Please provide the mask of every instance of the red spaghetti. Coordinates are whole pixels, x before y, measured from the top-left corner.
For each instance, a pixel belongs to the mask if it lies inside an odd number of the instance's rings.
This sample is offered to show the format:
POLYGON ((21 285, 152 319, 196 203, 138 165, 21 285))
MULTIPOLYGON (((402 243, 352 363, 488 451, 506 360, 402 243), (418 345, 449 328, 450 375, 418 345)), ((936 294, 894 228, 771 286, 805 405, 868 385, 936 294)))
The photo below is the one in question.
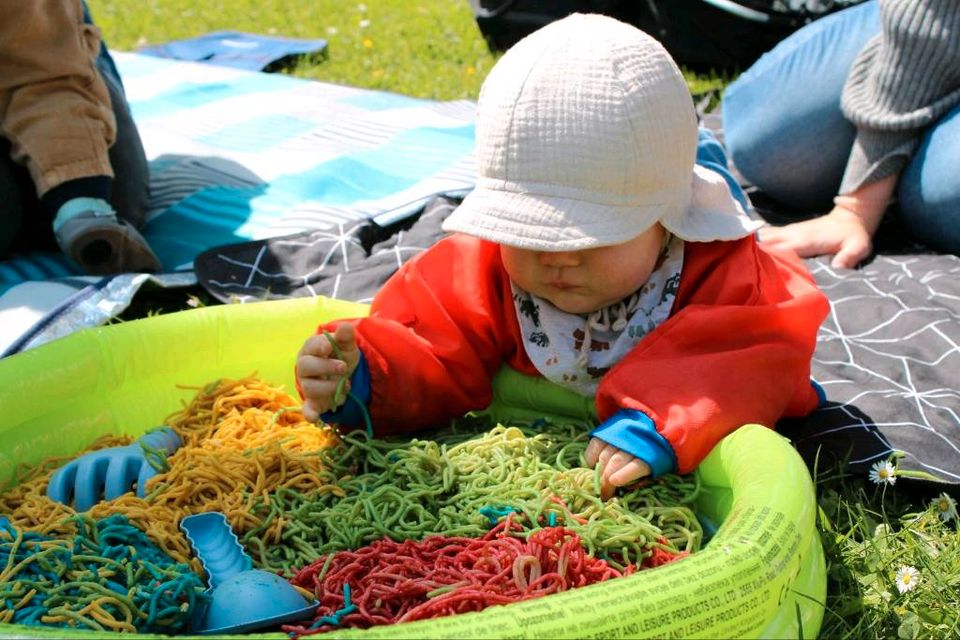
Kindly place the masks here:
MULTIPOLYGON (((622 573, 603 560, 587 555, 577 534, 565 527, 545 527, 521 538, 522 527, 509 516, 481 538, 431 536, 419 541, 409 540, 398 542, 385 538, 355 551, 342 551, 322 557, 296 574, 291 580, 293 584, 313 591, 320 604, 313 622, 299 626, 285 626, 284 630, 297 636, 333 630, 336 626, 364 628, 479 611, 493 604, 505 604, 580 587, 633 573, 637 568, 630 564, 622 573)), ((657 565, 668 559, 657 556, 657 565)))

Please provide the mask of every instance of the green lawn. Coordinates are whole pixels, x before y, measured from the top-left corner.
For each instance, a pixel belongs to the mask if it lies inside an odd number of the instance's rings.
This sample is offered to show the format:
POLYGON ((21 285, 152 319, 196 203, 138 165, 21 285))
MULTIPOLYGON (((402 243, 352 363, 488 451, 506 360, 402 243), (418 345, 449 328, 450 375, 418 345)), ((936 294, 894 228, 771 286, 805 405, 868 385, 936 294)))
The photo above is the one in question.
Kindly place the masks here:
MULTIPOLYGON (((90 9, 110 48, 132 51, 137 47, 200 35, 211 31, 232 30, 300 38, 325 38, 329 45, 325 56, 302 60, 291 72, 297 76, 367 88, 380 89, 431 99, 477 98, 481 83, 497 59, 483 39, 467 0, 371 0, 367 3, 350 0, 230 0, 204 4, 183 0, 89 0, 90 9)), ((688 79, 695 94, 720 85, 718 78, 688 73, 688 79)))
MULTIPOLYGON (((436 99, 476 98, 482 81, 496 60, 482 39, 467 0, 371 0, 364 2, 337 0, 235 0, 203 4, 188 0, 89 0, 91 10, 110 48, 124 50, 225 29, 308 38, 327 38, 327 55, 301 61, 290 73, 303 77, 436 99)), ((904 483, 880 486, 863 479, 845 478, 828 471, 818 474, 819 522, 826 552, 829 578, 827 608, 821 638, 960 637, 960 544, 956 519, 943 524, 930 501, 937 494, 907 492, 904 483), (896 587, 898 568, 912 566, 920 572, 917 587, 902 594, 896 587)), ((153 308, 137 303, 136 313, 142 315, 186 307, 188 300, 155 299, 153 308)), ((686 74, 694 94, 723 84, 719 78, 686 74)))
POLYGON ((301 38, 324 38, 329 42, 326 59, 309 59, 301 62, 292 73, 298 76, 361 87, 388 90, 425 98, 452 99, 476 96, 482 81, 495 61, 480 34, 467 0, 372 0, 365 2, 350 0, 233 0, 199 3, 186 0, 90 0, 90 8, 110 47, 125 50, 224 29, 301 38))

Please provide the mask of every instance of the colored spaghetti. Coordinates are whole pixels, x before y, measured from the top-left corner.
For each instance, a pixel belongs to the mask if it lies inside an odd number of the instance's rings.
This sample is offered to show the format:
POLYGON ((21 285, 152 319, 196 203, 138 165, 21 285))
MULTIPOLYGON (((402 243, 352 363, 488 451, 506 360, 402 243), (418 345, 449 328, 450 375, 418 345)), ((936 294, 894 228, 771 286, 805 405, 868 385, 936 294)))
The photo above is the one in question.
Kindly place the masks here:
POLYGON ((337 626, 366 628, 482 610, 490 605, 511 603, 600 582, 635 572, 634 566, 620 572, 602 560, 586 555, 578 535, 562 526, 541 528, 524 538, 522 529, 509 516, 479 539, 459 537, 432 536, 419 541, 396 542, 386 538, 356 551, 341 551, 323 558, 299 571, 291 580, 294 585, 313 590, 320 604, 312 624, 285 626, 284 630, 300 636, 330 630, 337 626), (344 615, 335 615, 352 605, 354 609, 344 615))
MULTIPOLYGON (((364 430, 340 435, 332 427, 304 422, 298 402, 281 390, 251 377, 238 380, 220 380, 204 387, 165 421, 184 442, 169 458, 151 461, 159 470, 141 499, 132 492, 99 504, 82 516, 45 496, 50 476, 65 460, 50 460, 20 474, 17 485, 0 495, 0 510, 9 520, 8 538, 26 540, 43 553, 65 553, 69 542, 113 518, 122 518, 125 526, 145 533, 170 566, 199 581, 202 571, 178 525, 185 514, 221 510, 260 569, 272 570, 315 592, 322 605, 312 626, 290 628, 301 635, 338 626, 367 626, 460 613, 605 580, 676 559, 699 549, 703 533, 690 507, 700 490, 695 477, 668 476, 623 489, 609 501, 600 500, 598 472, 582 466, 587 437, 584 425, 547 423, 493 425, 476 418, 463 418, 444 429, 407 440, 374 440, 364 430), (403 557, 420 557, 416 575, 398 572, 403 557), (430 560, 460 558, 457 571, 430 560)), ((6 614, 0 621, 68 625, 116 630, 173 629, 180 622, 96 599, 101 587, 93 588, 67 618, 6 614)), ((19 541, 0 580, 0 599, 17 613, 62 591, 62 585, 44 583, 33 592, 14 580, 9 567, 21 567, 19 541)), ((99 438, 87 450, 129 443, 129 436, 99 438)), ((125 579, 161 580, 124 569, 125 579)), ((177 606, 192 609, 198 602, 195 594, 177 606)))

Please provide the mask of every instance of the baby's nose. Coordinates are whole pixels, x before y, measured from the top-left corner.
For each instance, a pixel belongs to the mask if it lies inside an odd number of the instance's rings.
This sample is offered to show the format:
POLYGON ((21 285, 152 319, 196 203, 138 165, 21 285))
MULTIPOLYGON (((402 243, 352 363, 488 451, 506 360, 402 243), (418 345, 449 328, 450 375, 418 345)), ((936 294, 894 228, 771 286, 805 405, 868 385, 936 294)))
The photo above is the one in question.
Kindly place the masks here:
POLYGON ((544 251, 539 254, 540 263, 544 266, 557 268, 560 267, 568 267, 577 266, 581 260, 580 252, 574 251, 562 251, 548 252, 544 251))

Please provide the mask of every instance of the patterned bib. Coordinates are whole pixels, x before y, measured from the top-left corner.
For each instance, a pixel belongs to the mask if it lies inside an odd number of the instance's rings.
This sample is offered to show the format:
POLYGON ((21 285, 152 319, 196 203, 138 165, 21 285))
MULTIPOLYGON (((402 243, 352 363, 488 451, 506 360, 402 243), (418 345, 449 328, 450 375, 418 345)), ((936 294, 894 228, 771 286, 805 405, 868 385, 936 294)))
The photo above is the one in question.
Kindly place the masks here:
POLYGON ((647 334, 670 316, 678 287, 683 261, 684 241, 676 237, 671 237, 657 266, 643 286, 628 298, 587 315, 573 314, 562 311, 546 300, 533 295, 512 284, 513 299, 527 355, 540 373, 549 380, 585 396, 594 396, 601 377, 619 361, 647 334))

